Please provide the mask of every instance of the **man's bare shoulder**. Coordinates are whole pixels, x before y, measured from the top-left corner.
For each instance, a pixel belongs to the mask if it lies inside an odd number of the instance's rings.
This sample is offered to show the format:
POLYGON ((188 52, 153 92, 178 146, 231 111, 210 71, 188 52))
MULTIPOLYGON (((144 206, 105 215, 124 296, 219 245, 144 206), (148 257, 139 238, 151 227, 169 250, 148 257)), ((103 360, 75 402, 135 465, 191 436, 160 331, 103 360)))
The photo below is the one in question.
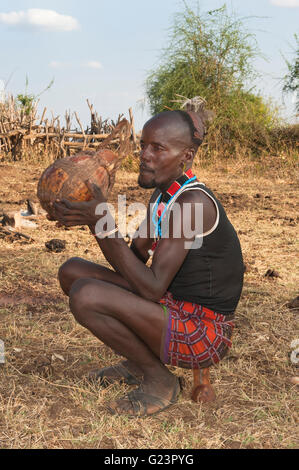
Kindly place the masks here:
POLYGON ((217 210, 214 202, 204 191, 193 189, 195 190, 191 190, 185 191, 178 197, 176 201, 179 205, 183 206, 185 204, 190 204, 194 209, 193 215, 197 212, 196 204, 201 204, 203 217, 203 228, 204 232, 209 231, 214 225, 216 221, 217 217, 217 210))
POLYGON ((205 192, 198 189, 194 189, 190 190, 184 191, 179 196, 176 201, 180 204, 185 203, 201 203, 205 205, 210 205, 214 206, 214 204, 212 200, 205 192))

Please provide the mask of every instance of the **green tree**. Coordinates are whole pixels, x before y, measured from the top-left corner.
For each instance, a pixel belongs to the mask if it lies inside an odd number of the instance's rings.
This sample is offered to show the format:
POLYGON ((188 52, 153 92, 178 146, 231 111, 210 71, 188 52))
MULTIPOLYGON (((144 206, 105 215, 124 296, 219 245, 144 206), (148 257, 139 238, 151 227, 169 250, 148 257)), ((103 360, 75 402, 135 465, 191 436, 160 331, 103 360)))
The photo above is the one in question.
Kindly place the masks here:
POLYGON ((198 6, 196 12, 184 2, 184 10, 180 13, 176 14, 170 32, 169 43, 163 51, 161 61, 157 68, 149 73, 146 83, 146 91, 152 113, 158 113, 168 108, 177 109, 180 105, 176 100, 177 94, 190 98, 196 96, 201 96, 206 100, 208 107, 214 111, 216 116, 212 124, 214 140, 209 136, 209 147, 214 149, 221 145, 224 153, 230 154, 240 145, 248 145, 254 148, 258 146, 266 128, 271 127, 274 122, 273 112, 269 105, 264 102, 261 96, 255 94, 249 84, 253 82, 257 75, 252 65, 252 59, 260 54, 256 43, 255 36, 247 31, 244 25, 244 19, 240 19, 228 12, 226 5, 206 13, 201 13, 198 6))
POLYGON ((294 62, 292 63, 285 59, 288 69, 288 73, 285 77, 284 82, 283 93, 296 93, 296 102, 295 106, 298 113, 299 111, 299 38, 297 34, 295 34, 296 48, 294 62))

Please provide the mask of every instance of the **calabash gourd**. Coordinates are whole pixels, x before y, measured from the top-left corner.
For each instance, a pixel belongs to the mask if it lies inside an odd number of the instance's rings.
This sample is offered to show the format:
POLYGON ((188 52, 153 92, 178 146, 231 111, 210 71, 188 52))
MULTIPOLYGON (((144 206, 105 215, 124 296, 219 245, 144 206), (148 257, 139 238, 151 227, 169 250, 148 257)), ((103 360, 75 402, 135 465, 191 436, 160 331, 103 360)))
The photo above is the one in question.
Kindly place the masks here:
POLYGON ((50 216, 54 216, 51 204, 58 199, 65 199, 78 202, 83 201, 88 201, 93 197, 85 183, 87 180, 99 186, 106 198, 113 187, 115 179, 115 175, 121 161, 127 152, 130 129, 129 123, 124 119, 118 125, 109 137, 101 145, 109 147, 118 137, 119 141, 119 147, 116 152, 108 148, 100 148, 96 152, 84 150, 75 155, 56 160, 53 164, 48 167, 42 174, 38 183, 37 193, 41 206, 50 216))

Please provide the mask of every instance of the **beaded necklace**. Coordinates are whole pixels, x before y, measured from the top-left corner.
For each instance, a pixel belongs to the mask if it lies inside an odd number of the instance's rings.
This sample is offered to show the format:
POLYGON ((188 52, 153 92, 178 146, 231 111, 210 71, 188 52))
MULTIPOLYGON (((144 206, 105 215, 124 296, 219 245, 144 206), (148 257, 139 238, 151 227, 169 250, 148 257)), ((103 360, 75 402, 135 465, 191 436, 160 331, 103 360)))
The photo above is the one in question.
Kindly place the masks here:
POLYGON ((150 250, 148 250, 149 255, 152 256, 154 252, 159 240, 162 236, 161 224, 166 214, 169 205, 178 192, 183 187, 189 184, 197 179, 193 173, 191 169, 189 169, 181 176, 172 183, 165 193, 161 193, 155 203, 153 209, 152 221, 154 225, 155 229, 154 238, 155 240, 150 250))

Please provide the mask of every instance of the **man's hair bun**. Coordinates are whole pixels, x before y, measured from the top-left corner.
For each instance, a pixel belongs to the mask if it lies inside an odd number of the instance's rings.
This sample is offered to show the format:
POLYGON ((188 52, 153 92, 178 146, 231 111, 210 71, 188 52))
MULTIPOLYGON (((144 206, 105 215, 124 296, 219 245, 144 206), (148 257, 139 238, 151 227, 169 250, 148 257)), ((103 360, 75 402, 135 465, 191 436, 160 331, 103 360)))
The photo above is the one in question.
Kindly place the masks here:
POLYGON ((180 114, 189 125, 193 143, 199 146, 202 142, 206 133, 207 129, 207 125, 215 116, 214 112, 206 109, 207 102, 202 97, 198 96, 194 97, 190 99, 180 95, 176 95, 179 99, 173 101, 181 104, 181 110, 176 111, 180 114))

